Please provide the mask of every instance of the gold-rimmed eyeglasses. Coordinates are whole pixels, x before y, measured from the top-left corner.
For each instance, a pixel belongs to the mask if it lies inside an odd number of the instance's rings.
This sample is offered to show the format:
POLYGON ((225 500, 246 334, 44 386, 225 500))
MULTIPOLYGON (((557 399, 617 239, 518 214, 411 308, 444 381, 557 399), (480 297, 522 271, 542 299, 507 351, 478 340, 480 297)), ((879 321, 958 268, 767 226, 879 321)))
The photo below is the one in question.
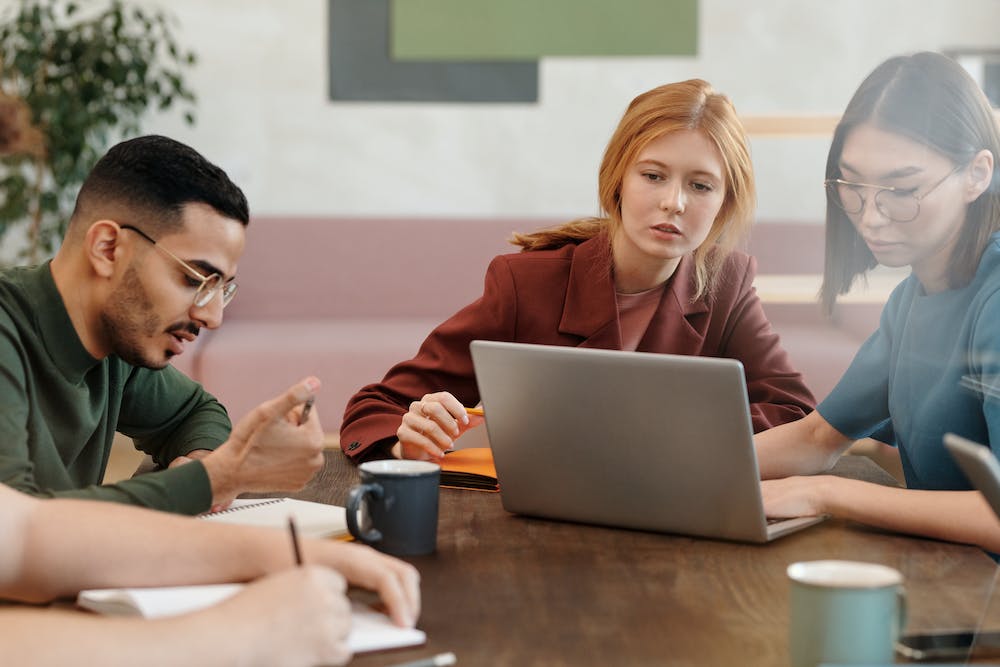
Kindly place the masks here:
POLYGON ((120 228, 132 231, 151 243, 154 247, 179 264, 194 282, 199 282, 193 300, 193 306, 201 308, 209 304, 217 293, 221 293, 222 304, 224 308, 234 297, 238 287, 235 281, 226 282, 221 274, 215 273, 206 276, 188 263, 157 243, 154 239, 140 229, 130 224, 121 224, 120 228))
POLYGON ((965 165, 958 165, 922 194, 915 194, 915 189, 904 189, 896 187, 848 181, 841 179, 825 179, 824 184, 830 201, 850 215, 854 215, 863 212, 867 199, 861 195, 861 190, 866 188, 875 189, 873 200, 876 209, 889 220, 900 223, 912 222, 919 215, 921 201, 956 173, 963 169, 965 165))

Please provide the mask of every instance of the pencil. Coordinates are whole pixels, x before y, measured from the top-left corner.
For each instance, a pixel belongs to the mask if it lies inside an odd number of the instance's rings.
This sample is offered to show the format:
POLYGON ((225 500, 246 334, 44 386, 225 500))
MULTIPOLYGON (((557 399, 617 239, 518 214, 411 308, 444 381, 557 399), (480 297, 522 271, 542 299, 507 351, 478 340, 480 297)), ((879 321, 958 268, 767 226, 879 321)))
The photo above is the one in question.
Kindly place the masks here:
POLYGON ((445 667, 456 664, 457 660, 455 654, 451 652, 447 652, 428 658, 420 659, 412 662, 402 663, 393 667, 445 667))
POLYGON ((313 406, 315 400, 315 396, 310 396, 308 400, 305 402, 304 407, 299 419, 299 425, 303 425, 307 420, 310 412, 313 406))
POLYGON ((480 416, 484 416, 484 412, 483 408, 479 407, 466 407, 465 410, 467 414, 472 415, 480 416))
POLYGON ((300 567, 303 563, 301 550, 297 531, 294 518, 295 517, 289 516, 288 522, 290 535, 295 559, 296 565, 300 567))

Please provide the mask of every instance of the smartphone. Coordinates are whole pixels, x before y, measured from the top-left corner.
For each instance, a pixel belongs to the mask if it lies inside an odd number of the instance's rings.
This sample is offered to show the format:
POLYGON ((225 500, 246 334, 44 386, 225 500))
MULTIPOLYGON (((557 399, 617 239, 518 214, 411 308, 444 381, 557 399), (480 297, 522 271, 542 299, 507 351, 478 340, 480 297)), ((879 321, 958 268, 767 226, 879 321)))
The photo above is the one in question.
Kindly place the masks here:
POLYGON ((896 643, 896 649, 899 654, 910 659, 919 660, 963 659, 970 655, 969 651, 975 643, 974 655, 978 657, 1000 657, 1000 631, 991 631, 983 632, 978 635, 972 630, 958 630, 946 632, 902 635, 896 643))

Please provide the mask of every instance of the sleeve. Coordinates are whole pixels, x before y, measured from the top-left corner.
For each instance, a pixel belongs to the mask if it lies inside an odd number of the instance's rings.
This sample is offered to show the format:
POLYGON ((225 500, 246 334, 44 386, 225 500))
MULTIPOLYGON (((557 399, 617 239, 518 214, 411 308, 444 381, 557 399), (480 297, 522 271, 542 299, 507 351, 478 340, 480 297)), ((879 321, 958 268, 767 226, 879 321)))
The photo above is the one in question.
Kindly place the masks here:
POLYGON ((394 442, 396 432, 410 404, 429 392, 448 391, 466 405, 475 405, 480 401, 469 346, 474 339, 512 340, 516 324, 516 295, 513 277, 506 258, 500 255, 492 261, 487 271, 483 295, 434 329, 422 344, 414 358, 400 363, 389 370, 381 382, 365 386, 351 398, 346 407, 340 435, 341 448, 352 460, 359 462, 382 454, 386 445, 394 442))
MULTIPOLYGON (((39 483, 36 473, 37 465, 48 465, 52 474, 66 475, 64 468, 55 460, 56 454, 46 448, 47 454, 31 454, 40 447, 38 434, 33 438, 29 431, 32 417, 32 401, 38 401, 37 392, 45 389, 28 382, 23 350, 18 342, 13 326, 7 318, 0 318, 0 388, 0 400, 4 407, 0 412, 0 482, 30 495, 55 498, 75 498, 126 503, 185 514, 194 514, 207 510, 211 504, 211 489, 207 473, 203 465, 197 462, 109 485, 92 485, 77 489, 57 490, 39 483), (53 457, 47 463, 34 460, 36 455, 53 457)), ((73 423, 58 424, 52 435, 56 438, 74 436, 73 423)), ((94 455, 95 466, 103 466, 103 457, 94 455)), ((94 478, 99 478, 104 469, 94 469, 94 478)), ((72 484, 67 477, 66 486, 72 484)))
POLYGON ((744 367, 754 433, 802 418, 814 409, 815 399, 805 384, 801 374, 793 368, 785 351, 781 346, 779 337, 771 328, 753 284, 756 271, 756 261, 750 257, 739 283, 739 288, 727 319, 722 352, 724 356, 740 360, 744 367))
POLYGON ((214 449, 227 440, 232 426, 225 408, 199 384, 171 366, 158 370, 129 367, 131 371, 125 381, 117 430, 134 439, 137 448, 149 454, 160 467, 165 467, 174 459, 196 449, 214 449))
POLYGON ((139 506, 178 514, 195 515, 209 510, 212 502, 211 484, 208 475, 201 461, 193 461, 182 466, 141 475, 113 484, 88 486, 83 488, 58 491, 42 489, 33 484, 11 484, 4 479, 0 481, 32 495, 51 498, 68 498, 114 502, 139 506))
POLYGON ((892 297, 881 314, 879 327, 865 342, 858 351, 847 370, 830 393, 816 409, 831 426, 848 437, 854 439, 872 436, 884 442, 895 441, 889 410, 888 399, 892 342, 892 325, 890 315, 894 302, 892 297))
POLYGON ((971 332, 969 369, 975 385, 981 387, 983 415, 988 435, 988 443, 995 454, 1000 454, 1000 292, 996 292, 984 301, 971 332))

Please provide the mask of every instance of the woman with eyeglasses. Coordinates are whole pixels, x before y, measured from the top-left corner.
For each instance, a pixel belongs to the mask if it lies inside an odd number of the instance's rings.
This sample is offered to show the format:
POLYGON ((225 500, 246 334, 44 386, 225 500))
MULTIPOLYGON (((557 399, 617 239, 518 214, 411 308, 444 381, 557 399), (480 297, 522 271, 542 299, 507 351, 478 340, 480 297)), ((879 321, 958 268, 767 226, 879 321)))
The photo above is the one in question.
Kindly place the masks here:
POLYGON ((1000 152, 1000 134, 991 104, 971 77, 957 63, 935 52, 891 58, 875 69, 856 91, 835 131, 826 167, 827 217, 826 265, 821 296, 827 309, 875 264, 911 268, 911 274, 895 289, 883 311, 879 328, 865 343, 832 393, 808 417, 756 436, 762 476, 763 486, 767 514, 778 517, 825 513, 897 531, 977 545, 1000 553, 1000 525, 980 494, 974 491, 943 445, 942 436, 949 431, 1000 449, 1000 203, 996 159, 1000 152), (876 432, 897 444, 907 486, 905 490, 831 476, 801 477, 829 469, 854 440, 876 432))
POLYGON ((754 430, 802 418, 812 407, 814 400, 771 329, 752 285, 756 266, 750 257, 734 249, 750 227, 755 201, 754 177, 745 133, 729 99, 700 79, 662 85, 633 99, 608 145, 598 174, 599 199, 605 215, 515 237, 513 241, 523 252, 496 257, 488 268, 483 296, 437 327, 424 342, 415 358, 392 367, 382 382, 362 388, 348 403, 341 431, 341 448, 355 461, 388 456, 439 460, 470 422, 463 408, 480 402, 468 345, 474 339, 735 358, 744 364, 754 430))

